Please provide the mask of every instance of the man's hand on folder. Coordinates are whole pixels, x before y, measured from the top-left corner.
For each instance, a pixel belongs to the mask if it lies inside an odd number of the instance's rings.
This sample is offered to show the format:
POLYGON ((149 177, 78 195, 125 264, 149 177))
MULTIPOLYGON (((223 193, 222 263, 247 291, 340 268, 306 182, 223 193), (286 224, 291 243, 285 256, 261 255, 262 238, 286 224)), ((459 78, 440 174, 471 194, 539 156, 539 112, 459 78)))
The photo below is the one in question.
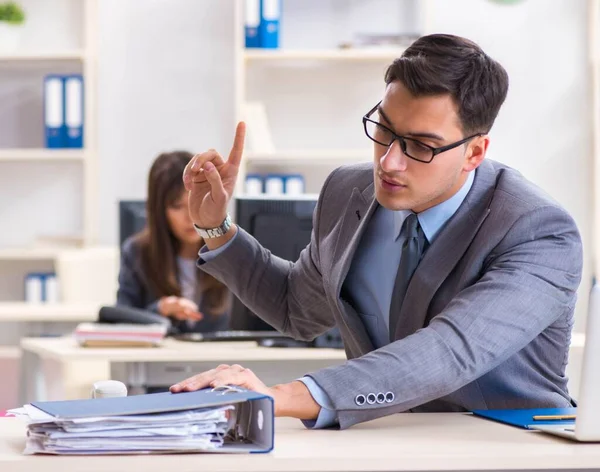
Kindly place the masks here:
POLYGON ((305 420, 312 420, 317 418, 321 407, 316 403, 306 386, 299 381, 268 387, 250 370, 236 364, 231 366, 227 365, 220 365, 216 368, 196 375, 174 385, 170 387, 170 392, 177 393, 187 391, 193 391, 205 388, 215 388, 230 385, 238 386, 271 396, 274 400, 276 416, 287 416, 305 420))

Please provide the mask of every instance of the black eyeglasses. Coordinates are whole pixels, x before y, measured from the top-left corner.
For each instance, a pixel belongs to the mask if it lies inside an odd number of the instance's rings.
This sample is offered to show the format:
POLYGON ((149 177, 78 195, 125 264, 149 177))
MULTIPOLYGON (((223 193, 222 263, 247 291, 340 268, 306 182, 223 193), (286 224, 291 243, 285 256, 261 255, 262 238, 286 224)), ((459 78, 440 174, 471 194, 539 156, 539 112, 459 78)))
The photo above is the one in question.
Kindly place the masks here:
POLYGON ((397 134, 389 128, 369 118, 378 108, 381 102, 374 106, 363 118, 364 129, 367 136, 373 141, 383 146, 388 147, 397 139, 402 150, 405 155, 414 160, 425 163, 430 163, 436 155, 457 147, 476 137, 484 135, 484 133, 478 133, 465 138, 459 141, 440 147, 435 148, 415 139, 402 136, 397 134))

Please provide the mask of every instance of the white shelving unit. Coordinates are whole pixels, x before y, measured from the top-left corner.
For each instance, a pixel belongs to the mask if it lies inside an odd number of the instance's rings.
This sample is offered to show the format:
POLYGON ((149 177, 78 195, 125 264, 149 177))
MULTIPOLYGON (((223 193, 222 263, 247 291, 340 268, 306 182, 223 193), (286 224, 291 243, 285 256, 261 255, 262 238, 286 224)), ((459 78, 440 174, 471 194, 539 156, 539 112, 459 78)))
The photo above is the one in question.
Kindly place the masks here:
POLYGON ((21 355, 21 350, 19 346, 0 346, 0 360, 13 360, 20 359, 21 355))
MULTIPOLYGON (((97 9, 97 0, 46 0, 42 2, 22 1, 27 17, 24 28, 31 17, 34 24, 30 25, 27 35, 34 36, 31 32, 38 26, 42 25, 45 30, 38 35, 50 34, 51 30, 45 22, 48 10, 55 6, 64 13, 67 8, 71 10, 62 16, 64 21, 79 21, 79 24, 55 24, 55 28, 69 28, 77 34, 79 44, 60 44, 55 48, 42 42, 24 45, 23 49, 12 52, 0 51, 0 72, 4 67, 11 71, 21 71, 25 78, 29 71, 44 71, 53 72, 53 67, 63 71, 66 64, 70 69, 80 70, 84 78, 84 149, 0 148, 0 172, 9 172, 12 168, 3 168, 4 164, 32 165, 39 163, 58 165, 81 165, 82 186, 82 195, 73 198, 81 198, 81 203, 76 205, 82 207, 81 222, 82 233, 80 236, 85 245, 93 245, 96 241, 95 217, 96 212, 97 148, 96 125, 96 91, 97 29, 96 25, 97 9)), ((0 248, 0 261, 7 260, 46 260, 54 258, 59 249, 40 248, 24 246, 15 248, 0 248)), ((42 126, 44 116, 34 117, 35 126, 42 126)), ((63 211, 76 211, 66 207, 63 211)))
MULTIPOLYGON (((302 173, 305 177, 307 193, 318 193, 327 174, 339 165, 372 160, 372 152, 369 141, 364 135, 360 121, 362 114, 374 105, 384 91, 383 74, 386 67, 404 52, 405 47, 336 47, 346 42, 352 21, 367 32, 386 33, 395 22, 388 17, 396 15, 406 17, 414 13, 414 32, 402 29, 402 21, 406 27, 406 18, 398 19, 396 33, 423 33, 427 32, 428 0, 376 0, 378 8, 366 9, 363 2, 334 0, 316 1, 282 0, 282 12, 280 34, 280 49, 245 49, 245 0, 235 0, 234 25, 235 52, 234 115, 235 123, 244 120, 245 103, 260 102, 264 105, 275 151, 269 152, 250 148, 251 140, 246 141, 246 148, 235 193, 242 196, 246 175, 250 173, 302 173), (383 13, 387 18, 381 18, 381 4, 386 1, 390 10, 383 13), (370 11, 380 17, 366 18, 370 11), (316 27, 313 20, 321 22, 316 27), (335 112, 340 108, 337 120, 335 112), (328 139, 329 129, 333 135, 328 139), (325 88, 319 91, 323 82, 325 88), (339 79, 339 87, 334 83, 339 79)), ((252 134, 252 122, 247 120, 248 134, 252 134)))
POLYGON ((16 53, 0 52, 0 62, 17 62, 40 61, 68 61, 77 60, 86 61, 87 50, 64 50, 62 51, 43 51, 39 52, 33 51, 27 51, 16 53))
POLYGON ((270 153, 264 153, 250 152, 246 153, 245 158, 249 164, 260 163, 270 164, 282 162, 298 164, 309 163, 312 165, 325 165, 363 161, 370 158, 372 151, 369 149, 360 150, 352 149, 326 149, 320 150, 317 149, 313 150, 285 150, 280 152, 270 153))
POLYGON ((33 161, 57 161, 83 161, 86 157, 85 151, 80 149, 47 149, 43 148, 37 149, 29 149, 23 148, 21 149, 0 149, 0 161, 10 161, 14 162, 33 161))
POLYGON ((588 0, 588 30, 589 60, 592 103, 592 115, 591 119, 592 129, 593 175, 594 205, 593 203, 594 224, 592 232, 594 244, 593 245, 593 273, 596 277, 600 277, 600 244, 599 240, 600 236, 600 30, 600 2, 597 0, 588 0))
POLYGON ((87 322, 97 321, 99 307, 97 304, 35 304, 23 302, 0 302, 0 322, 87 322))
POLYGON ((401 55, 404 49, 400 48, 366 48, 364 49, 330 49, 316 50, 308 49, 304 50, 300 49, 296 50, 245 50, 244 57, 247 62, 254 61, 275 61, 298 60, 327 60, 350 61, 362 61, 385 60, 391 61, 401 55))
POLYGON ((14 248, 0 249, 0 261, 30 261, 53 260, 55 259, 60 249, 41 247, 34 247, 32 248, 14 248))

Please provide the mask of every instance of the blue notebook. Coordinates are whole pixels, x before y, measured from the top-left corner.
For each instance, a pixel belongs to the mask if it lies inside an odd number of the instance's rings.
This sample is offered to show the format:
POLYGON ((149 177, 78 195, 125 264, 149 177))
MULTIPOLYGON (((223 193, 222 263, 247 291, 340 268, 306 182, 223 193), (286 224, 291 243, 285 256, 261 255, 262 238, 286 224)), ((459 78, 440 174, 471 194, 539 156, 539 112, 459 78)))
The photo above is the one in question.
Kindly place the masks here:
POLYGON ((236 387, 226 390, 217 390, 209 389, 173 394, 169 392, 161 393, 111 398, 44 402, 34 402, 30 404, 58 419, 66 420, 76 418, 103 417, 163 413, 229 405, 235 405, 239 424, 235 427, 242 427, 248 434, 244 441, 237 443, 233 442, 224 444, 218 452, 255 452, 266 453, 272 450, 274 442, 274 405, 272 397, 256 392, 236 387))
POLYGON ((530 429, 530 425, 551 425, 574 424, 576 420, 534 420, 533 417, 539 415, 572 415, 576 414, 577 408, 541 408, 537 409, 517 409, 495 410, 473 410, 473 414, 477 416, 526 429, 530 429))

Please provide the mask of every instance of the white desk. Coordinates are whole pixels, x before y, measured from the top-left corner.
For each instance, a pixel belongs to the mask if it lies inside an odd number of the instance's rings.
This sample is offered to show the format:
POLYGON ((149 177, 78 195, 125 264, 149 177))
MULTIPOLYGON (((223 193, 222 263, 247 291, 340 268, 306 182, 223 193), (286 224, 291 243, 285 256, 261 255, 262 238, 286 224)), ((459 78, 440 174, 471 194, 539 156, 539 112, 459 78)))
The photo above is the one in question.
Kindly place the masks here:
POLYGON ((51 400, 87 398, 93 381, 111 378, 121 380, 134 387, 148 385, 149 379, 160 377, 163 385, 167 385, 222 363, 232 364, 239 363, 251 369, 267 384, 290 381, 311 371, 341 363, 346 359, 344 351, 340 349, 295 348, 272 348, 258 347, 255 342, 229 342, 197 343, 166 339, 162 347, 150 348, 82 348, 70 337, 57 338, 26 338, 21 341, 24 362, 22 373, 23 402, 46 399, 51 400), (119 364, 127 368, 118 370, 119 364))
POLYGON ((288 419, 276 419, 275 450, 269 454, 232 455, 220 454, 192 454, 178 455, 78 457, 26 456, 21 455, 25 440, 25 427, 21 421, 14 418, 0 418, 0 471, 5 472, 19 472, 35 470, 47 472, 133 471, 153 472, 178 471, 266 472, 351 471, 399 471, 418 470, 439 471, 462 470, 549 470, 600 469, 600 444, 580 444, 480 419, 467 414, 448 413, 444 414, 400 414, 358 425, 344 431, 329 430, 313 431, 304 429, 299 421, 288 419))

